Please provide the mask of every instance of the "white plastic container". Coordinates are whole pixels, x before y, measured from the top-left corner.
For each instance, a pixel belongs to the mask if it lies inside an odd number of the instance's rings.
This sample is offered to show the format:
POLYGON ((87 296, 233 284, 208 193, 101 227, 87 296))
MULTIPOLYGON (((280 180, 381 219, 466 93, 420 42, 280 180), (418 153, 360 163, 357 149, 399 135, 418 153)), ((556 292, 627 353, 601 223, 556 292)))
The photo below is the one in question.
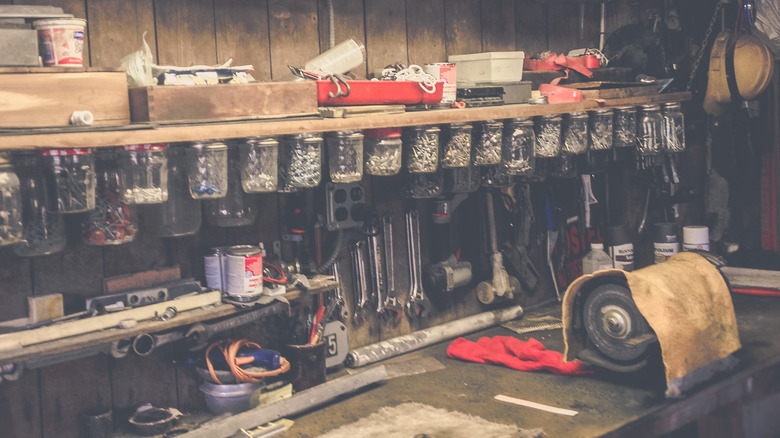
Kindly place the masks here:
POLYGON ((683 251, 701 250, 708 251, 710 250, 709 230, 707 226, 695 225, 683 227, 683 251))
POLYGON ((613 263, 612 259, 604 250, 603 243, 591 243, 591 250, 582 258, 583 270, 583 274, 591 274, 597 271, 607 269, 613 269, 613 263))
POLYGON ((54 19, 38 20, 34 22, 34 26, 38 33, 40 53, 43 59, 44 66, 82 67, 83 63, 83 49, 86 24, 86 20, 75 18, 63 18, 61 19, 54 19))
POLYGON ((365 52, 365 48, 363 44, 353 39, 348 39, 314 58, 304 64, 304 69, 311 72, 327 75, 332 74, 341 74, 347 72, 363 63, 365 52))
POLYGON ((466 85, 478 83, 487 83, 516 82, 522 80, 522 76, 524 56, 524 51, 514 51, 510 52, 490 52, 449 56, 448 61, 455 64, 457 69, 457 85, 466 85))

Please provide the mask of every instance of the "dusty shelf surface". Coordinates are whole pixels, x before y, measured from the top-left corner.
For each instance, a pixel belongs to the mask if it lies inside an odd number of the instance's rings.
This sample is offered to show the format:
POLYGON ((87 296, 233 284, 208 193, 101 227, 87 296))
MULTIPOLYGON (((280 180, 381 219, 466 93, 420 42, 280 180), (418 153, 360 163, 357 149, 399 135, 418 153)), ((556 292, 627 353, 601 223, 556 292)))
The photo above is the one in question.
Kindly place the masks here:
POLYGON ((350 118, 334 118, 328 119, 317 117, 265 120, 215 121, 194 121, 190 123, 168 124, 138 124, 90 128, 0 129, 0 150, 53 148, 101 147, 160 142, 174 143, 208 139, 220 139, 283 135, 304 132, 329 132, 345 130, 413 126, 514 118, 592 110, 604 108, 690 100, 691 95, 687 91, 657 95, 601 100, 584 100, 580 102, 539 105, 522 104, 460 109, 437 109, 421 111, 411 111, 399 114, 378 115, 350 118))

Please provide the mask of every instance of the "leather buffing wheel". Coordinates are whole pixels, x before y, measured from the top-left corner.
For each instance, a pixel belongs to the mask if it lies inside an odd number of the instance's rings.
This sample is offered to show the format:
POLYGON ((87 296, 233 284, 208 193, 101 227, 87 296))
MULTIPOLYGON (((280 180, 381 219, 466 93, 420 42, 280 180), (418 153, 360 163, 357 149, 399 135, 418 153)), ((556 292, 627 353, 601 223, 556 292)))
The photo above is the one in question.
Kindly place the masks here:
POLYGON ((588 296, 583 306, 583 317, 586 334, 598 351, 611 359, 622 363, 643 361, 649 342, 636 342, 638 338, 645 338, 652 332, 644 317, 639 312, 631 296, 630 291, 626 284, 607 283, 595 287, 588 296))

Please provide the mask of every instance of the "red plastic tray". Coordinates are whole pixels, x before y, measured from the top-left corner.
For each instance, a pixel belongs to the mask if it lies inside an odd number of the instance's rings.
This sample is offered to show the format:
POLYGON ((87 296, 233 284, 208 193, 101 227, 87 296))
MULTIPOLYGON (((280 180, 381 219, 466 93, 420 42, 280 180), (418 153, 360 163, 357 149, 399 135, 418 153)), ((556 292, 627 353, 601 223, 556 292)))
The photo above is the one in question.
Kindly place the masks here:
MULTIPOLYGON (((324 106, 395 104, 417 105, 424 104, 437 104, 442 100, 443 81, 437 82, 434 93, 427 93, 423 90, 418 82, 406 81, 376 81, 360 80, 348 81, 350 88, 350 96, 332 99, 327 96, 329 92, 336 93, 336 86, 329 80, 317 80, 317 97, 319 105, 324 106)), ((341 83, 342 91, 345 87, 341 83)))

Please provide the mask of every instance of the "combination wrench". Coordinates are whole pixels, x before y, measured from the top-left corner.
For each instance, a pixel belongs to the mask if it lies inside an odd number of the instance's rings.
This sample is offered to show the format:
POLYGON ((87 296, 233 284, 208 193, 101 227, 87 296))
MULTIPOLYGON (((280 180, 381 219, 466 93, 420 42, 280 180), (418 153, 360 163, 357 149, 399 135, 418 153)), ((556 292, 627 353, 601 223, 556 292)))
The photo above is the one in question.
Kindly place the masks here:
POLYGON ((396 325, 400 322, 403 312, 403 310, 398 300, 395 286, 393 240, 393 234, 392 219, 390 215, 385 215, 381 217, 382 225, 382 240, 385 274, 384 292, 385 296, 383 301, 379 303, 377 311, 380 317, 386 322, 392 325, 396 325))
POLYGON ((350 254, 353 265, 353 283, 355 292, 354 297, 356 304, 353 316, 353 323, 359 326, 365 322, 366 313, 371 305, 371 301, 368 289, 368 282, 366 278, 366 266, 364 253, 365 251, 365 242, 361 240, 350 243, 350 254))
POLYGON ((422 265, 420 243, 419 218, 419 214, 417 210, 410 210, 405 216, 410 278, 410 287, 405 308, 406 313, 409 318, 424 318, 428 313, 431 307, 431 303, 424 293, 422 282, 422 265))
POLYGON ((331 269, 332 274, 337 284, 337 285, 334 289, 333 299, 335 300, 338 312, 337 314, 339 319, 344 323, 349 317, 349 309, 346 301, 344 297, 341 285, 342 285, 340 267, 340 262, 336 260, 331 269))

